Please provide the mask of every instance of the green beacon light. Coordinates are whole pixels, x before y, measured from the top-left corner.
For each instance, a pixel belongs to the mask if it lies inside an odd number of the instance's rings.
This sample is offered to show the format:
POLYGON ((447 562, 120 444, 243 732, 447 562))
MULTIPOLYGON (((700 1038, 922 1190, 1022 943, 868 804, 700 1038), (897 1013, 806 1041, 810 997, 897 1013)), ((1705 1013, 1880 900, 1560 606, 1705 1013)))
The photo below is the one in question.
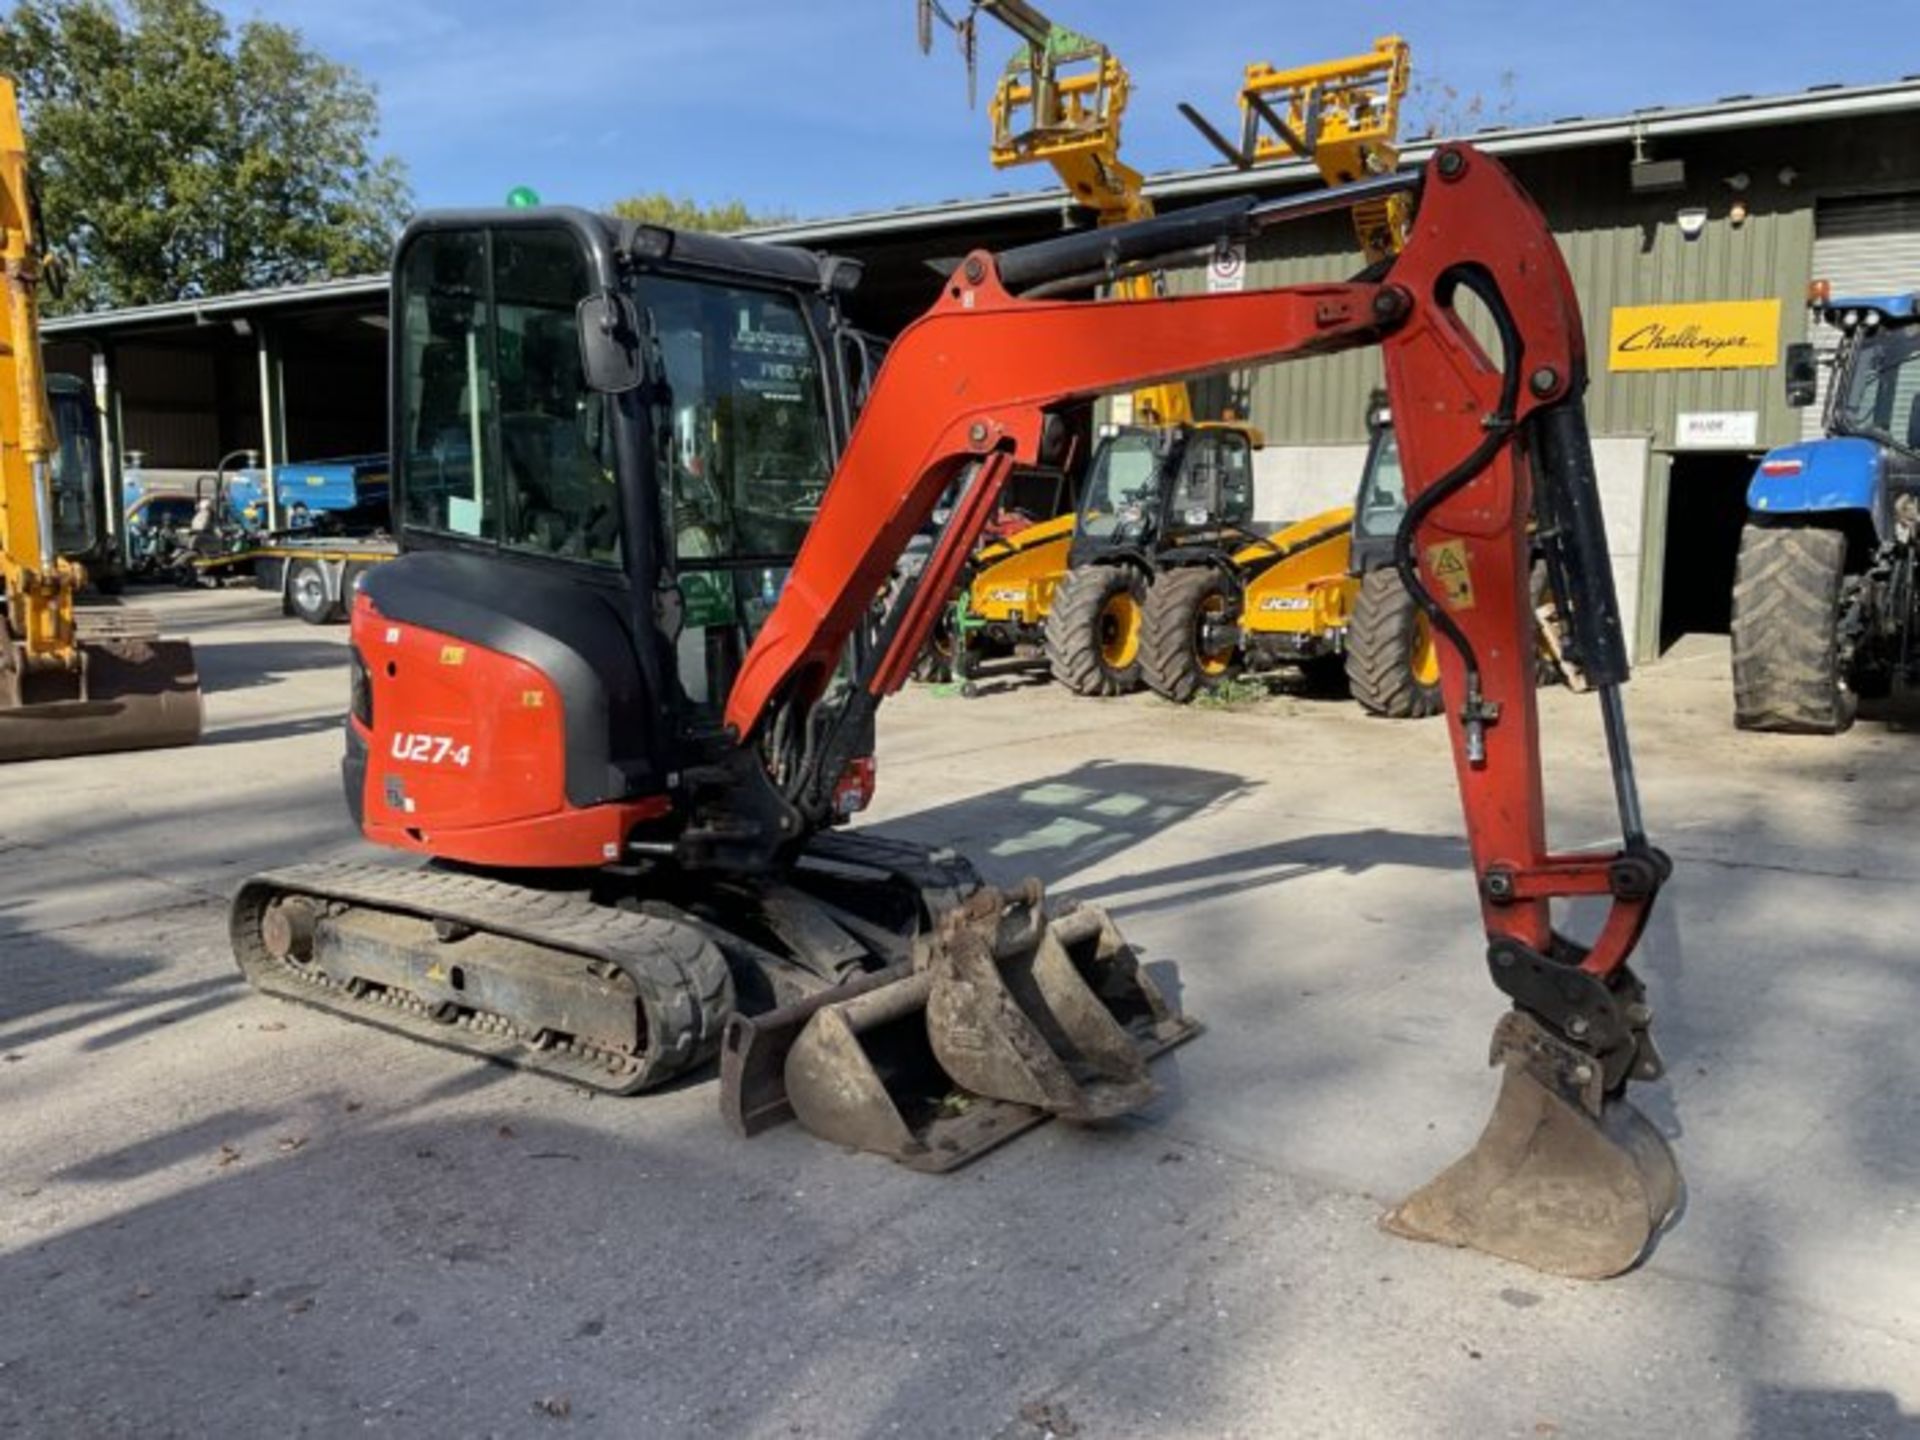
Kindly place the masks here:
POLYGON ((506 203, 509 208, 520 209, 537 208, 541 203, 540 195, 532 188, 525 185, 519 185, 510 190, 506 197, 506 203))

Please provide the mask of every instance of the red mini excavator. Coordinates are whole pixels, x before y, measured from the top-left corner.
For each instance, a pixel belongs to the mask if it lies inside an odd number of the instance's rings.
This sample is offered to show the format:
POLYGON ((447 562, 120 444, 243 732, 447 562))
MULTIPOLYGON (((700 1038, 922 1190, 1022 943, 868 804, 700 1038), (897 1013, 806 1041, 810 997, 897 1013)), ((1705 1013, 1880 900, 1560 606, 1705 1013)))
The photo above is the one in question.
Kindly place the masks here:
POLYGON ((1105 914, 984 887, 963 858, 841 828, 872 794, 875 707, 902 682, 1012 468, 1048 462, 1060 410, 1106 392, 1381 344, 1408 487, 1397 565, 1443 643, 1443 679, 1494 984, 1513 1002, 1493 1038, 1504 1081, 1489 1127, 1472 1151, 1388 1217, 1400 1233, 1476 1247, 1562 1274, 1600 1277, 1631 1266, 1674 1207, 1679 1177, 1665 1143, 1624 1097, 1629 1084, 1660 1075, 1643 989, 1626 964, 1669 866, 1643 833, 1619 698, 1626 668, 1581 400, 1587 362, 1573 289, 1543 218, 1496 161, 1449 145, 1423 169, 1272 202, 1238 199, 963 261, 934 306, 899 337, 856 415, 859 348, 840 311, 859 274, 847 261, 555 209, 435 214, 410 225, 397 248, 391 314, 395 500, 407 554, 369 574, 355 603, 346 793, 369 839, 430 858, 425 867, 301 866, 251 878, 235 898, 231 931, 241 967, 259 988, 404 1033, 613 1091, 643 1090, 719 1055, 723 1113, 746 1134, 784 1119, 925 1170, 946 1170, 1048 1116, 1093 1122, 1138 1108, 1153 1094, 1147 1061, 1197 1028, 1169 1007, 1105 914), (1356 282, 1114 304, 1071 296, 1301 217, 1406 194, 1416 212, 1405 253, 1356 282), (1542 545, 1603 715, 1624 839, 1612 854, 1555 854, 1546 849, 1529 588, 1530 544, 1542 545), (916 582, 889 584, 893 563, 952 486, 960 494, 916 582), (1600 896, 1611 909, 1590 946, 1553 928, 1551 901, 1600 896), (1455 302, 1470 292, 1490 318, 1500 354, 1476 343, 1455 302))

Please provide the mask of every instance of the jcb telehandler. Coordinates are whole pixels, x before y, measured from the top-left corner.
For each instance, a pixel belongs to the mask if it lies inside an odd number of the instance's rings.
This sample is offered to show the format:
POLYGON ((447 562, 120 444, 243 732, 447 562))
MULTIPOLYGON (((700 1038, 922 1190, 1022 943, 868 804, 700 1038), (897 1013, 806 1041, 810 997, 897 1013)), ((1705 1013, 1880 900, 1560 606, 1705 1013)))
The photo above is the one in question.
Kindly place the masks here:
POLYGON ((1632 1265, 1676 1202, 1677 1171, 1665 1143, 1625 1097, 1661 1072, 1643 989, 1627 963, 1670 867, 1644 833, 1620 703, 1626 671, 1582 407, 1586 358, 1573 286, 1543 218, 1495 160, 1446 145, 1424 169, 1300 198, 1222 201, 1184 215, 965 258, 932 308, 896 341, 855 423, 834 340, 855 268, 832 259, 554 208, 437 214, 415 220, 396 251, 391 317, 394 481, 405 554, 370 573, 354 604, 345 786, 367 838, 438 862, 427 868, 311 864, 252 877, 235 896, 230 929, 242 970, 262 989, 415 1036, 617 1091, 644 1090, 719 1055, 726 1113, 748 1132, 791 1115, 827 1138, 942 1170, 1048 1115, 1092 1122, 1138 1108, 1153 1092, 1146 1058, 1189 1035, 1101 912, 983 888, 963 858, 840 828, 873 793, 876 709, 905 679, 1014 467, 1038 462, 1050 412, 1166 376, 1207 374, 1380 344, 1399 425, 1408 496, 1394 563, 1442 641, 1442 684, 1494 984, 1513 1004, 1494 1034, 1503 1087, 1481 1142, 1389 1217, 1400 1233, 1483 1249, 1563 1274, 1599 1277, 1632 1265), (1118 303, 1058 299, 1055 286, 1338 207, 1418 195, 1416 237, 1383 275, 1365 281, 1118 303), (1537 487, 1600 702, 1623 836, 1617 849, 1565 854, 1548 849, 1530 651, 1527 518, 1537 487), (898 558, 957 479, 962 487, 923 571, 874 614, 898 558), (1607 909, 1590 944, 1556 931, 1550 902, 1580 895, 1607 909), (1499 323, 1500 354, 1489 357, 1450 302, 1470 284, 1499 323))
POLYGON ((0 76, 0 258, 5 274, 4 334, 0 336, 0 660, 0 762, 189 744, 201 734, 201 702, 191 649, 185 642, 160 640, 151 615, 123 609, 78 610, 75 602, 87 575, 62 549, 88 543, 85 534, 63 532, 55 472, 62 458, 42 363, 37 293, 46 276, 45 246, 32 193, 19 110, 12 81, 0 76))

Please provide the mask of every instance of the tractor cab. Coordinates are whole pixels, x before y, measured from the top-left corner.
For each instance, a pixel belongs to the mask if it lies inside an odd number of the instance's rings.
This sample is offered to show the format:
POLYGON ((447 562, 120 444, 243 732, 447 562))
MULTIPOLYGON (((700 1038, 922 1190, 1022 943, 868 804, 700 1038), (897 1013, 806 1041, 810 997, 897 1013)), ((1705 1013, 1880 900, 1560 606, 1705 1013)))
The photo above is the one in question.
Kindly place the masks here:
POLYGON ((1207 422, 1189 426, 1110 426, 1094 451, 1083 486, 1069 565, 1076 566, 1132 555, 1149 564, 1156 554, 1182 547, 1228 544, 1245 531, 1253 519, 1253 454, 1258 436, 1239 424, 1207 422))

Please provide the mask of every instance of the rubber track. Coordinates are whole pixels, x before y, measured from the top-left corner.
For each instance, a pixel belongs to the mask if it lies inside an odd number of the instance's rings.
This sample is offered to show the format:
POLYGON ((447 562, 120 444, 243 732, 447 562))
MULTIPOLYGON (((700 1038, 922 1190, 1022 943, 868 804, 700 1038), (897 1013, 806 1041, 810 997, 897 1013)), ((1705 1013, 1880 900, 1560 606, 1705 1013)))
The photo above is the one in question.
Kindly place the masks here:
POLYGON ((1424 718, 1438 712, 1438 688, 1419 685, 1412 672, 1410 651, 1414 632, 1414 602, 1396 570, 1382 568, 1365 574, 1347 631, 1345 666, 1351 692, 1363 707, 1374 714, 1396 719, 1424 718))
POLYGON ((235 896, 230 914, 231 937, 240 970, 257 989, 436 1044, 622 1095, 651 1089, 715 1055, 735 1000, 731 976, 719 950, 700 933, 662 917, 634 913, 559 894, 457 873, 344 864, 317 864, 284 868, 250 877, 235 896), (440 919, 616 966, 632 980, 645 1009, 649 1043, 640 1055, 611 1052, 584 1044, 538 1047, 506 1017, 471 1013, 452 1023, 434 1019, 432 1007, 406 991, 382 990, 356 996, 322 975, 273 958, 261 938, 261 919, 271 899, 294 894, 427 919, 440 919))
POLYGON ((1222 592, 1231 603, 1232 591, 1222 576, 1209 567, 1196 566, 1171 570, 1158 576, 1150 590, 1144 611, 1141 650, 1141 672, 1148 686, 1165 699, 1185 704, 1201 691, 1215 686, 1227 675, 1210 676, 1199 665, 1197 626, 1198 611, 1208 595, 1222 592))
POLYGON ((1075 693, 1084 696, 1114 696, 1136 688, 1137 679, 1109 670, 1100 657, 1098 617, 1106 600, 1114 591, 1113 580, 1116 575, 1132 579, 1132 572, 1113 565, 1090 565, 1071 571, 1055 590, 1045 624, 1045 647, 1053 677, 1075 693))
POLYGON ((1749 527, 1743 528, 1733 592, 1731 632, 1736 726, 1747 730, 1831 734, 1847 729, 1853 717, 1852 697, 1844 685, 1838 632, 1847 543, 1842 531, 1820 527, 1749 527))

